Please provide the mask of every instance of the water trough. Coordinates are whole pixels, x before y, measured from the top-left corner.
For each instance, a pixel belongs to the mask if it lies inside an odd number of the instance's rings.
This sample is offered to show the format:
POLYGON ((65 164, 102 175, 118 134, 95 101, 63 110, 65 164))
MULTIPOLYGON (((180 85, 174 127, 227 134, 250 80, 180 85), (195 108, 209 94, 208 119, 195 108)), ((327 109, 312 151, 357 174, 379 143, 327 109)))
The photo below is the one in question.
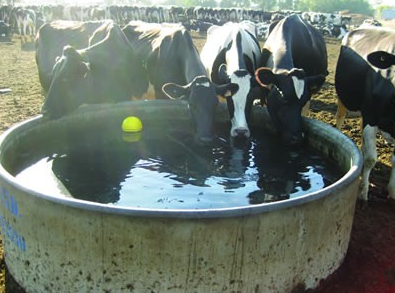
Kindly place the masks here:
MULTIPOLYGON (((352 141, 334 128, 318 121, 304 119, 308 143, 325 156, 336 162, 344 174, 340 180, 321 190, 297 198, 276 202, 237 207, 213 209, 154 209, 113 206, 37 192, 22 185, 4 167, 4 162, 12 161, 20 147, 29 143, 29 138, 36 133, 48 132, 48 139, 53 139, 57 132, 66 131, 83 123, 95 123, 100 120, 120 121, 129 115, 139 116, 142 120, 154 117, 158 119, 188 119, 187 105, 176 101, 140 101, 106 106, 83 107, 71 115, 56 121, 49 121, 40 116, 16 125, 0 136, 0 221, 7 268, 15 280, 28 292, 258 292, 290 292, 295 288, 315 288, 319 282, 337 269, 345 257, 350 237, 361 169, 361 157, 359 151, 352 141)), ((251 124, 273 131, 269 116, 264 109, 254 107, 251 124)), ((220 107, 218 120, 227 120, 227 111, 220 107)))

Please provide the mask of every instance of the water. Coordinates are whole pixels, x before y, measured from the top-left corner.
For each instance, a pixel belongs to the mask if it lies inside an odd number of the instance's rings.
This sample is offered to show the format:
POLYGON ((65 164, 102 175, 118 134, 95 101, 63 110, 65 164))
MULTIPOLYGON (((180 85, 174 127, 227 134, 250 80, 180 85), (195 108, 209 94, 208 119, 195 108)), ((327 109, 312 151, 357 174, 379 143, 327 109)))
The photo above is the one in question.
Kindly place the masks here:
POLYGON ((253 129, 251 138, 246 141, 233 140, 229 138, 227 126, 219 129, 212 145, 203 147, 195 144, 192 136, 183 130, 176 127, 165 131, 154 127, 145 127, 140 140, 134 141, 125 140, 121 131, 114 131, 117 127, 110 129, 88 129, 83 127, 68 134, 49 141, 38 137, 29 143, 30 147, 21 149, 17 159, 7 168, 22 184, 39 192, 57 196, 67 196, 89 201, 121 206, 148 208, 173 209, 199 209, 233 207, 283 200, 300 196, 319 190, 338 180, 341 175, 333 163, 326 160, 319 154, 307 147, 293 152, 281 145, 277 138, 260 130, 253 129))

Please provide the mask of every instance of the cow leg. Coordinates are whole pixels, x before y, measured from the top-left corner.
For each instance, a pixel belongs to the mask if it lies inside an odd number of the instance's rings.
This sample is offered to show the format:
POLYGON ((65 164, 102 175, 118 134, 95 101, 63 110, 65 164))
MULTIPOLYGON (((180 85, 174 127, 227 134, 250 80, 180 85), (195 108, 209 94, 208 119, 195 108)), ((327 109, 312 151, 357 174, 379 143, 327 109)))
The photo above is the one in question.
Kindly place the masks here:
POLYGON ((30 37, 32 42, 34 41, 36 32, 35 29, 35 25, 33 21, 29 26, 30 30, 29 29, 30 33, 30 37))
POLYGON ((366 125, 363 130, 362 137, 362 143, 363 165, 361 187, 360 199, 366 201, 368 200, 369 180, 370 173, 377 161, 377 157, 376 140, 378 130, 377 127, 373 127, 369 125, 366 125))
POLYGON ((23 21, 22 19, 18 19, 17 22, 17 24, 18 32, 22 43, 23 41, 23 21))
POLYGON ((338 103, 336 115, 336 128, 340 130, 342 126, 344 123, 345 118, 347 113, 347 110, 343 103, 338 98, 338 103))
POLYGON ((25 42, 27 42, 27 25, 26 21, 23 21, 23 37, 25 42))
POLYGON ((395 148, 392 156, 391 163, 392 168, 389 182, 387 187, 389 194, 389 196, 390 198, 395 200, 395 148))

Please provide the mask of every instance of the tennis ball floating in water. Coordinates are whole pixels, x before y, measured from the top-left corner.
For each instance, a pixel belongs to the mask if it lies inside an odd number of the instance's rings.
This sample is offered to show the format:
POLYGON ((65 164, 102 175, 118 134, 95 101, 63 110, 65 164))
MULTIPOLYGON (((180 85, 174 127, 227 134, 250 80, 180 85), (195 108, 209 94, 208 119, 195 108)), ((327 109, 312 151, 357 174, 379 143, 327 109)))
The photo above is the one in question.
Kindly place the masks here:
POLYGON ((124 119, 122 125, 122 130, 125 132, 138 132, 142 130, 142 124, 141 120, 137 117, 133 116, 129 116, 124 119))

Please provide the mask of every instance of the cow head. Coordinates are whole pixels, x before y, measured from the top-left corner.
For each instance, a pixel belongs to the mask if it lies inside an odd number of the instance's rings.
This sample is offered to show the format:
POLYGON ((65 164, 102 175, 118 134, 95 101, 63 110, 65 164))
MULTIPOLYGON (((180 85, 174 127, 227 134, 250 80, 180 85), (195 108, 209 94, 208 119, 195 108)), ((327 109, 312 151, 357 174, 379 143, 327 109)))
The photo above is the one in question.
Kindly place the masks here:
POLYGON ((277 130, 285 144, 293 146, 301 145, 304 135, 302 128, 302 121, 301 112, 304 105, 309 101, 312 92, 320 88, 325 80, 325 75, 307 76, 303 69, 283 70, 275 73, 269 68, 263 67, 256 70, 255 75, 257 81, 264 89, 264 93, 263 97, 268 108, 268 111, 277 130))
POLYGON ((53 78, 42 109, 43 114, 56 119, 76 109, 81 105, 84 104, 88 95, 88 90, 86 80, 90 71, 90 66, 76 49, 70 46, 65 46, 63 50, 62 56, 56 58, 56 62, 53 68, 53 78))
POLYGON ((206 76, 197 76, 192 82, 187 85, 183 86, 173 83, 168 83, 163 85, 162 90, 170 99, 187 99, 192 119, 196 125, 197 132, 196 137, 198 142, 203 143, 207 143, 212 141, 214 120, 215 113, 218 103, 217 95, 228 96, 237 91, 238 86, 232 83, 219 86, 212 83, 210 81, 206 76))
POLYGON ((230 130, 231 137, 246 138, 250 137, 250 131, 247 122, 254 99, 259 97, 256 93, 255 89, 258 85, 254 77, 246 70, 238 70, 229 75, 227 73, 225 64, 222 64, 219 68, 219 78, 222 83, 233 83, 238 85, 238 90, 232 95, 226 97, 228 109, 231 121, 231 132, 230 130))

